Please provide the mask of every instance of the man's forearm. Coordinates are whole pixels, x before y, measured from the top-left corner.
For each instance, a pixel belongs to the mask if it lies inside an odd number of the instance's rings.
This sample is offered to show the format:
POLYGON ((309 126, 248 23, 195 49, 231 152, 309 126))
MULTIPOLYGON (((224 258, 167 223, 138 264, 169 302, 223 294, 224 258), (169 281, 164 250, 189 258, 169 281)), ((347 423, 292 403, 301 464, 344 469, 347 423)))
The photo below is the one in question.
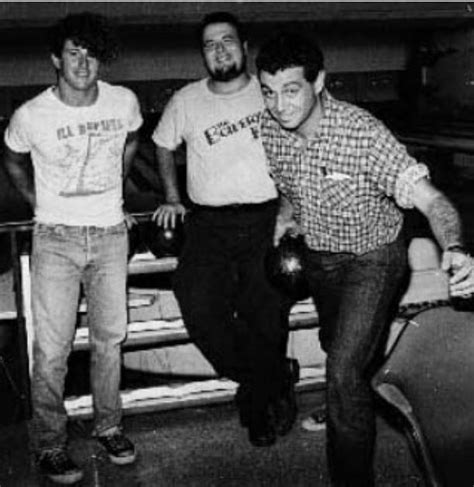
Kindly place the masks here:
POLYGON ((445 250, 450 246, 459 244, 463 245, 462 228, 461 221, 458 212, 449 200, 442 194, 438 194, 431 202, 426 211, 426 216, 429 222, 434 235, 441 247, 445 250))
POLYGON ((289 221, 293 219, 294 214, 293 207, 289 200, 283 195, 280 195, 279 207, 278 218, 282 220, 283 221, 289 221))
POLYGON ((6 162, 4 166, 12 183, 26 201, 34 208, 36 201, 35 197, 34 180, 32 170, 28 168, 24 165, 20 165, 15 163, 10 164, 6 162))
POLYGON ((16 188, 22 196, 33 209, 36 203, 35 193, 34 188, 32 181, 28 182, 21 180, 17 180, 13 182, 13 183, 16 188))
POLYGON ((130 173, 131 168, 136 154, 137 153, 139 141, 137 132, 130 132, 127 136, 127 138, 124 149, 123 160, 123 178, 125 182, 130 173))
POLYGON ((168 150, 157 148, 158 168, 163 187, 166 203, 180 203, 180 197, 177 173, 174 155, 168 150))
POLYGON ((174 164, 172 165, 167 165, 161 169, 160 173, 164 184, 163 187, 165 195, 165 199, 167 203, 180 203, 181 200, 178 185, 178 181, 176 169, 174 164))

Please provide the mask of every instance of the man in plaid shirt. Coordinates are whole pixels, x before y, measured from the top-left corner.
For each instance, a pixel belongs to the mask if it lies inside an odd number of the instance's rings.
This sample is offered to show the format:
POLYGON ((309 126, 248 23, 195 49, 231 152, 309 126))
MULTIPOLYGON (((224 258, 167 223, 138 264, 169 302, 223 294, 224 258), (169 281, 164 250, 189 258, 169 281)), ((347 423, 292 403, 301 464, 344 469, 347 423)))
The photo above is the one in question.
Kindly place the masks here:
POLYGON ((450 281, 451 296, 465 295, 474 291, 472 260, 464 250, 458 213, 444 195, 430 183, 427 167, 413 159, 382 123, 364 110, 333 98, 325 88, 323 55, 318 46, 297 34, 278 34, 261 48, 256 61, 261 88, 267 110, 261 124, 262 138, 270 164, 271 172, 281 195, 281 203, 274 236, 275 246, 286 232, 303 233, 307 244, 305 271, 320 318, 320 341, 327 354, 326 374, 327 378, 327 458, 332 484, 337 486, 366 487, 373 485, 373 455, 375 439, 375 418, 370 378, 382 353, 392 315, 407 267, 406 245, 401 236, 403 221, 402 208, 417 208, 426 216, 443 251, 442 268, 453 272, 450 281))

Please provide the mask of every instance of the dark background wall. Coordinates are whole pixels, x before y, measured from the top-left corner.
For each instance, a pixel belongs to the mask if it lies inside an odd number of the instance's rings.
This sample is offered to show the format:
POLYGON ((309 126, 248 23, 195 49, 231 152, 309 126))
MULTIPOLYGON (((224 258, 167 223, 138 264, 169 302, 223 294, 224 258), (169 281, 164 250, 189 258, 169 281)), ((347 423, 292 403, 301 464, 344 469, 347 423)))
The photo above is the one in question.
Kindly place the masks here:
MULTIPOLYGON (((252 71, 256 52, 260 44, 277 29, 293 27, 318 39, 325 53, 329 88, 336 96, 368 107, 394 127, 406 127, 424 110, 442 106, 444 115, 474 105, 471 59, 474 32, 472 11, 467 3, 453 2, 243 2, 0 2, 0 125, 5 127, 12 112, 21 103, 56 80, 49 58, 47 39, 48 29, 55 21, 66 14, 88 10, 107 15, 117 25, 122 43, 121 58, 104 72, 104 79, 130 86, 139 96, 146 123, 142 131, 142 141, 127 189, 127 200, 132 211, 143 211, 155 208, 161 197, 161 190, 149 136, 171 94, 185 82, 205 75, 195 36, 196 26, 206 12, 225 9, 238 15, 247 27, 250 47, 249 64, 252 71)), ((4 174, 0 172, 0 221, 28 218, 30 213, 4 174)))

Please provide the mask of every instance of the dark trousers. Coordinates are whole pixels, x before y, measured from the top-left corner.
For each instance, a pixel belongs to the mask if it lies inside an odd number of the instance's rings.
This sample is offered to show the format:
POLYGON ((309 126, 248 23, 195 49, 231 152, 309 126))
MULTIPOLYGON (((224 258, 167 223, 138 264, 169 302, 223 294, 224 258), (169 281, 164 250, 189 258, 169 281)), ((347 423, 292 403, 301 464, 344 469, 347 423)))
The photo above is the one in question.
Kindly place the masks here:
POLYGON ((307 261, 307 272, 313 297, 319 314, 321 326, 320 337, 322 347, 327 353, 326 373, 327 385, 327 457, 332 484, 339 487, 369 487, 373 485, 373 457, 375 441, 375 414, 370 380, 379 359, 382 355, 402 282, 407 270, 406 244, 401 238, 395 242, 360 256, 348 253, 308 252, 307 261))
POLYGON ((282 378, 288 333, 289 304, 267 283, 264 270, 264 257, 272 242, 277 206, 277 201, 262 204, 215 208, 197 207, 188 214, 185 225, 186 240, 174 278, 174 291, 179 303, 184 322, 191 338, 219 375, 227 377, 239 383, 251 386, 258 394, 261 401, 265 402, 276 392, 282 378))

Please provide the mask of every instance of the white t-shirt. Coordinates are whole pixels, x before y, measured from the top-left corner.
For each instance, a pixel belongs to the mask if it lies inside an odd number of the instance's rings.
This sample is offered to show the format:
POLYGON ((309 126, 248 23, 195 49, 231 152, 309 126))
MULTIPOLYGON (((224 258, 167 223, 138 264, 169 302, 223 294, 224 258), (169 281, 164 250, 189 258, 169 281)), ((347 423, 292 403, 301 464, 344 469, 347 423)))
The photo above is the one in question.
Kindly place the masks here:
POLYGON ((52 86, 18 108, 14 114, 5 133, 5 143, 14 152, 31 154, 34 170, 36 199, 35 220, 42 223, 55 224, 109 226, 123 222, 123 153, 127 134, 137 130, 142 123, 138 100, 131 90, 99 81, 98 97, 94 105, 83 107, 73 107, 65 104, 54 95, 52 86))
POLYGON ((219 95, 210 91, 206 79, 191 83, 175 93, 166 107, 162 117, 152 136, 156 145, 174 151, 182 142, 186 142, 187 156, 187 187, 189 196, 193 202, 203 205, 216 206, 243 203, 259 203, 275 198, 277 194, 273 181, 269 175, 267 159, 260 138, 260 117, 264 109, 264 105, 257 80, 253 75, 248 85, 238 92, 230 95, 219 95))

